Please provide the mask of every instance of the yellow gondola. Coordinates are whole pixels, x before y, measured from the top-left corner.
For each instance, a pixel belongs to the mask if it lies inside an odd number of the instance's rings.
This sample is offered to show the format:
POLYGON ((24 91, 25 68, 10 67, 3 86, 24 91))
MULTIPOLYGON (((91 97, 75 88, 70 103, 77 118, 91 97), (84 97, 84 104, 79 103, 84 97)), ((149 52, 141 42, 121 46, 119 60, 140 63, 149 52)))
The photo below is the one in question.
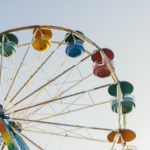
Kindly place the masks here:
POLYGON ((52 37, 52 33, 50 29, 43 29, 37 28, 39 29, 34 29, 33 33, 34 35, 34 37, 32 45, 35 50, 43 52, 49 49, 51 42, 52 41, 50 41, 52 37))

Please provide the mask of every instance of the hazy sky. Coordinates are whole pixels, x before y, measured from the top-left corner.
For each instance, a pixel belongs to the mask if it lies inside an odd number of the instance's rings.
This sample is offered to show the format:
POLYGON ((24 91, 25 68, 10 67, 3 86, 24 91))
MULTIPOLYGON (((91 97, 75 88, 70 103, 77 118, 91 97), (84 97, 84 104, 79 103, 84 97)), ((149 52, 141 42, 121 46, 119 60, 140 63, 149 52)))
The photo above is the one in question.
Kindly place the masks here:
MULTIPOLYGON (((67 27, 75 30, 77 29, 85 33, 85 35, 97 43, 101 47, 106 47, 111 48, 114 52, 115 56, 115 60, 114 62, 117 74, 120 80, 126 80, 131 82, 134 86, 134 90, 133 94, 136 100, 136 109, 129 115, 128 122, 128 128, 133 130, 137 133, 137 137, 133 143, 140 150, 148 150, 150 146, 149 145, 150 121, 149 117, 150 111, 149 106, 150 108, 150 91, 149 93, 150 85, 150 71, 149 67, 150 49, 150 0, 79 0, 74 1, 72 0, 41 0, 43 1, 35 0, 16 0, 10 1, 6 0, 1 2, 0 17, 0 31, 21 26, 38 24, 43 25, 54 25, 67 27)), ((101 143, 96 144, 93 150, 105 150, 101 147, 101 143)), ((86 149, 86 147, 82 148, 79 144, 78 150, 82 149, 86 149)), ((62 150, 60 146, 57 150, 62 150)), ((76 150, 74 148, 70 146, 72 150, 76 150)))

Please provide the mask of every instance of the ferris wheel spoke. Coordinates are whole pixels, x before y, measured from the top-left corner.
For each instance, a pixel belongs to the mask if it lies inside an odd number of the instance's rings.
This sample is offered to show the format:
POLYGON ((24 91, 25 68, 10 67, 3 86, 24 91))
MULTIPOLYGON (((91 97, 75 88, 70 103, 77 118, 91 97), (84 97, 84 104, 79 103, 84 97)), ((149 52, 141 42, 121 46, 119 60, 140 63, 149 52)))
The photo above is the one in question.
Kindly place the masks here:
POLYGON ((63 82, 57 91, 54 97, 58 97, 57 96, 61 90, 63 88, 64 84, 68 78, 69 78, 72 73, 73 70, 73 68, 65 78, 63 82))
MULTIPOLYGON (((30 114, 30 115, 34 115, 36 111, 37 112, 38 111, 47 105, 48 104, 44 105, 39 108, 35 110, 31 113, 30 114)), ((58 97, 57 93, 60 93, 59 92, 63 86, 63 84, 61 84, 61 86, 58 90, 54 97, 58 98, 56 97, 58 97)), ((65 79, 64 81, 64 83, 66 79, 67 80, 70 75, 72 71, 71 71, 65 79)), ((56 112, 52 106, 53 105, 50 105, 54 113, 56 114, 56 112)), ((47 91, 46 88, 46 87, 42 89, 45 90, 48 94, 49 95, 48 89, 47 91)), ((31 105, 33 101, 30 101, 32 102, 28 105, 30 106, 31 105)), ((24 113, 27 113, 28 109, 27 111, 24 113)), ((37 98, 32 98, 35 99, 37 98)), ((62 101, 61 103, 63 103, 62 101)), ((40 91, 39 90, 39 92, 40 92, 40 91)), ((61 94, 59 94, 59 95, 60 95, 61 94)), ((28 116, 29 116, 29 115, 28 114, 28 116)))
POLYGON ((74 103, 80 99, 83 95, 82 93, 81 95, 80 95, 76 98, 74 99, 76 100, 74 100, 70 103, 63 109, 57 114, 56 114, 58 117, 58 114, 62 114, 65 110, 68 110, 69 112, 69 108, 73 105, 74 105, 74 103))
MULTIPOLYGON (((74 101, 75 103, 78 99, 79 101, 79 98, 83 95, 81 95, 75 99, 72 103, 66 103, 62 102, 64 103, 61 102, 61 106, 62 104, 67 105, 66 107, 59 112, 58 113, 56 112, 55 111, 53 115, 47 114, 47 117, 45 118, 49 118, 51 116, 52 117, 53 116, 57 116, 61 114, 63 114, 63 113, 65 110, 69 110, 69 107, 73 105, 77 106, 81 106, 79 107, 83 106, 81 107, 85 106, 85 104, 74 104, 74 101)), ((26 116, 23 117, 26 118, 30 118, 35 115, 37 114, 35 112, 39 111, 41 108, 40 108, 38 109, 37 109, 26 116)), ((39 120, 41 120, 40 118, 39 120)), ((59 102, 59 104, 60 104, 60 103, 59 102)), ((88 105, 88 106, 89 106, 90 105, 88 105)), ((69 111, 67 111, 67 112, 68 112, 69 111)), ((87 106, 87 105, 86 105, 86 106, 87 106)))
POLYGON ((28 137, 20 132, 18 132, 15 128, 11 126, 11 127, 15 133, 22 137, 24 139, 31 143, 33 145, 40 150, 44 150, 42 147, 37 144, 32 140, 28 137))
POLYGON ((32 122, 44 124, 51 125, 63 126, 68 127, 78 128, 87 129, 95 130, 110 131, 117 131, 113 129, 104 128, 94 127, 86 126, 76 125, 68 124, 64 123, 66 124, 62 123, 51 122, 45 121, 35 120, 20 118, 10 118, 13 120, 19 121, 32 122))
POLYGON ((106 104, 111 102, 111 100, 102 102, 92 105, 91 105, 84 107, 76 109, 71 110, 57 114, 58 115, 53 115, 46 117, 38 119, 40 120, 45 120, 56 117, 63 115, 69 114, 75 112, 87 109, 101 105, 106 104))
POLYGON ((53 54, 55 51, 56 50, 52 51, 52 52, 47 58, 35 71, 30 77, 27 81, 26 79, 26 81, 23 85, 16 93, 11 99, 10 102, 12 102, 16 97, 24 88, 30 81, 39 71, 41 68, 49 59, 53 54))
MULTIPOLYGON (((80 133, 80 134, 76 132, 74 132, 82 129, 80 128, 66 129, 63 128, 58 126, 56 126, 54 127, 64 131, 60 132, 57 132, 57 134, 61 136, 62 135, 68 135, 69 134, 73 136, 77 136, 81 138, 89 138, 87 135, 84 135, 80 133)), ((40 129, 37 127, 34 128, 38 130, 37 131, 39 130, 44 133, 48 131, 46 130, 40 129)), ((83 130, 87 130, 89 129, 85 129, 83 130)), ((91 135, 90 137, 92 139, 91 135)), ((25 130, 26 130, 26 129, 25 128, 25 130)), ((89 135, 89 132, 88 133, 89 135)))
MULTIPOLYGON (((33 111, 29 113, 26 112, 24 116, 24 118, 30 118, 35 115, 36 115, 36 113, 47 105, 48 104, 44 105, 43 107, 43 105, 33 111)), ((55 113, 53 114, 57 114, 53 107, 50 105, 52 104, 48 105, 52 108, 50 109, 55 113)), ((47 115, 49 115, 48 113, 47 115)), ((28 110, 27 109, 27 111, 28 111, 28 110)), ((43 113, 43 115, 44 115, 44 114, 43 113)))
MULTIPOLYGON (((91 76, 93 74, 90 74, 88 75, 81 80, 80 80, 76 83, 72 85, 68 88, 63 91, 58 95, 56 96, 58 97, 67 92, 76 86, 80 83, 82 82, 91 76)), ((36 112, 40 110, 40 108, 44 108, 41 106, 42 107, 38 108, 30 113, 31 114, 26 115, 28 116, 35 113, 36 112)), ((51 104, 47 104, 50 105, 51 109, 54 111, 55 115, 56 113, 51 104)), ((49 93, 47 89, 46 90, 46 86, 44 89, 49 96, 49 93)), ((54 103, 58 102, 56 101, 57 102, 52 102, 54 103)), ((51 96, 50 95, 50 97, 51 97, 51 96)), ((29 104, 29 106, 30 106, 30 105, 29 104)), ((45 106, 45 105, 44 104, 44 106, 45 106)))
POLYGON ((68 95, 61 97, 48 100, 35 104, 30 106, 26 107, 16 110, 15 109, 12 113, 11 111, 10 114, 14 113, 28 109, 29 109, 43 105, 53 102, 57 101, 71 97, 86 93, 92 91, 98 90, 99 89, 104 88, 111 85, 112 84, 107 84, 105 85, 96 87, 88 90, 82 91, 68 95))
MULTIPOLYGON (((77 65, 77 69, 81 77, 82 80, 83 78, 83 76, 78 66, 77 65)), ((89 91, 88 94, 92 103, 94 104, 94 101, 89 91)))
MULTIPOLYGON (((91 105, 83 107, 76 109, 70 110, 65 112, 59 113, 55 115, 51 115, 46 117, 46 116, 42 118, 40 118, 37 120, 44 121, 48 119, 50 119, 54 117, 58 117, 59 116, 68 114, 79 111, 86 109, 87 109, 101 105, 107 104, 111 102, 111 100, 107 100, 107 101, 100 102, 93 105, 91 105)), ((27 122, 23 124, 29 124, 31 125, 28 127, 33 127, 35 126, 30 124, 34 124, 36 123, 33 122, 27 122)), ((38 125, 37 122, 36 125, 38 125)), ((24 118, 26 118, 25 116, 24 118)))
POLYGON ((77 82, 66 89, 60 93, 57 97, 59 97, 65 93, 72 89, 78 85, 82 82, 89 78, 89 76, 90 78, 92 74, 89 74, 82 79, 77 82))
MULTIPOLYGON (((41 106, 41 107, 33 111, 34 112, 29 114, 31 115, 32 113, 34 116, 35 112, 36 112, 45 107, 46 106, 41 106)), ((42 89, 47 93, 50 98, 52 98, 52 96, 51 96, 46 88, 46 87, 42 89)), ((62 67, 64 67, 62 66, 66 63, 66 59, 60 66, 58 70, 62 67)), ((50 106, 51 108, 56 115, 56 112, 52 106, 51 104, 50 106)), ((34 97, 30 104, 29 103, 29 107, 33 102, 33 100, 37 99, 35 98, 34 97)), ((41 69, 44 74, 46 74, 46 73, 43 69, 42 67, 41 69)), ((60 88, 57 93, 62 89, 60 88)), ((25 112, 26 114, 28 110, 26 110, 25 112)), ((63 86, 62 87, 64 86, 61 84, 59 84, 63 86)), ((41 89, 39 92, 40 94, 41 89)), ((68 74, 68 76, 69 76, 69 75, 68 74)), ((66 79, 67 79, 67 78, 66 77, 66 79)), ((65 84, 65 81, 64 82, 65 84)), ((56 97, 56 96, 55 95, 55 97, 56 97)), ((29 115, 28 114, 28 116, 29 116, 29 115)))
POLYGON ((119 133, 115 135, 111 149, 111 150, 115 150, 114 149, 120 137, 120 134, 119 133))
MULTIPOLYGON (((84 58, 75 65, 72 66, 67 69, 52 79, 41 86, 39 87, 28 95, 24 97, 17 102, 13 104, 13 107, 16 106, 25 100, 30 97, 34 94, 42 89, 48 85, 53 82, 57 79, 65 74, 74 68, 78 65, 80 64, 88 58, 91 56, 89 54, 88 56, 84 58)), ((7 110, 6 111, 10 110, 12 107, 7 110)))
MULTIPOLYGON (((40 91, 36 93, 29 103, 30 104, 22 104, 22 107, 26 106, 27 107, 30 105, 34 104, 34 103, 36 99, 40 94, 41 91, 40 91)), ((22 95, 24 91, 25 94, 27 92, 25 90, 28 90, 28 86, 29 87, 31 83, 27 85, 26 88, 23 92, 22 91, 22 95)), ((24 114, 26 111, 27 110, 23 111, 22 113, 18 114, 16 114, 17 116, 20 115, 19 116, 24 114)), ((15 106, 16 109, 19 109, 20 106, 15 106)), ((10 105, 11 107, 12 103, 11 106, 9 103, 8 106, 10 105)))
MULTIPOLYGON (((92 74, 90 74, 88 75, 81 80, 80 80, 76 83, 72 85, 68 88, 63 91, 60 91, 62 92, 58 95, 56 96, 59 97, 63 94, 67 92, 82 82, 90 77, 92 74)), ((48 105, 50 105, 52 109, 55 113, 56 114, 55 110, 53 109, 52 104, 51 106, 48 102, 48 105)), ((38 111, 41 109, 37 108, 37 111, 34 111, 34 113, 38 111)), ((45 87, 46 92, 48 93, 49 96, 49 94, 48 90, 46 90, 46 89, 45 87)), ((57 101, 52 102, 55 103, 57 103, 57 101)), ((32 112, 29 114, 34 114, 32 112)), ((41 106, 41 108, 42 108, 42 107, 41 106)))
MULTIPOLYGON (((19 66, 12 81, 11 85, 10 85, 7 93, 6 94, 5 98, 4 99, 4 103, 6 101, 12 88, 19 73, 21 68, 22 68, 24 62, 30 49, 31 45, 32 42, 31 43, 27 45, 23 45, 26 46, 28 46, 26 51, 22 59, 22 61, 21 61, 19 66)), ((32 39, 31 42, 32 40, 33 41, 35 35, 37 31, 37 29, 36 29, 32 39)), ((16 47, 18 46, 17 44, 16 47)), ((11 103, 11 100, 10 101, 11 103)))
MULTIPOLYGON (((36 99, 40 94, 42 91, 43 90, 40 91, 37 93, 35 95, 31 100, 31 102, 26 106, 29 106, 33 104, 36 99)), ((24 117, 28 112, 28 110, 26 110, 20 114, 23 116, 24 117)), ((31 113, 31 114, 35 114, 33 113, 35 112, 31 113)), ((41 107, 42 107, 42 106, 41 105, 41 107)), ((38 109, 39 109, 39 108, 38 107, 38 109)), ((29 114, 28 113, 28 115, 29 115, 29 114)))
POLYGON ((35 128, 31 130, 27 128, 24 128, 23 131, 28 131, 40 133, 44 134, 48 134, 53 135, 57 134, 59 136, 74 137, 81 139, 92 140, 94 141, 105 142, 103 141, 107 142, 108 142, 108 141, 97 139, 92 137, 88 130, 90 129, 85 128, 81 128, 77 126, 78 127, 74 127, 73 125, 73 129, 65 129, 61 127, 54 125, 55 127, 59 129, 63 130, 65 131, 54 133, 54 134, 51 132, 49 132, 49 130, 40 129, 37 127, 35 127, 35 128), (86 130, 90 136, 85 135, 81 134, 81 131, 80 134, 76 132, 73 131, 77 131, 75 130, 79 131, 78 130, 82 131, 80 130, 86 130), (35 130, 36 129, 38 130, 35 130))
MULTIPOLYGON (((80 133, 80 134, 76 132, 74 132, 80 130, 81 132, 81 128, 77 128, 79 127, 72 129, 65 129, 61 127, 57 126, 54 127, 58 127, 56 128, 60 129, 64 131, 58 133, 59 135, 63 135, 66 134, 64 135, 69 134, 74 135, 84 138, 90 138, 86 135, 84 135, 80 133)), ((87 131, 89 129, 83 129, 87 131)))
POLYGON ((13 79, 11 84, 6 95, 4 99, 4 101, 6 101, 12 88, 15 81, 18 75, 20 70, 27 55, 29 51, 30 47, 30 45, 29 45, 24 55, 19 67, 18 68, 14 77, 14 79, 13 79))
POLYGON ((90 138, 93 138, 93 135, 87 130, 89 129, 85 129, 90 138))
POLYGON ((69 84, 74 83, 81 81, 81 79, 76 80, 68 81, 64 82, 60 82, 52 84, 51 87, 54 86, 65 84, 69 84))
MULTIPOLYGON (((60 130, 63 130, 61 132, 59 131, 58 133, 59 135, 71 133, 71 134, 81 136, 79 137, 84 137, 84 138, 87 136, 74 132, 74 131, 78 130, 82 130, 79 128, 69 129, 65 129, 59 126, 54 125, 54 127, 60 130)), ((34 128, 43 132, 46 132, 48 130, 40 129, 37 127, 34 128)))
POLYGON ((26 136, 22 134, 20 134, 21 136, 32 144, 36 147, 41 150, 45 150, 39 146, 39 145, 34 142, 32 141, 34 140, 32 140, 26 136))
POLYGON ((24 130, 27 131, 36 133, 47 134, 57 136, 69 138, 71 138, 83 140, 94 141, 98 142, 109 143, 108 141, 99 139, 89 138, 82 137, 70 135, 68 134, 61 135, 57 133, 51 132, 47 131, 49 132, 45 131, 47 132, 38 131, 30 130, 24 130))
MULTIPOLYGON (((49 104, 51 108, 52 106, 52 109, 54 113, 53 115, 47 114, 48 117, 45 118, 49 118, 57 116, 68 113, 72 113, 71 112, 79 110, 84 109, 89 107, 89 105, 85 104, 73 104, 72 102, 72 104, 64 102, 62 103, 65 105, 67 105, 67 107, 62 110, 62 111, 58 113, 54 110, 53 109, 52 105, 50 104, 49 104), (63 112, 67 109, 70 109, 68 108, 69 106, 70 105, 80 106, 81 107, 82 105, 82 108, 69 111, 63 112)), ((26 115, 23 117, 26 118, 30 117, 30 118, 35 115, 36 115, 36 114, 41 108, 42 107, 38 108, 28 114, 27 112, 26 115)), ((53 103, 57 103, 59 104, 61 103, 55 102, 53 103)), ((90 106, 91 108, 91 105, 90 106)), ((44 117, 44 114, 43 115, 44 117)))
MULTIPOLYGON (((37 112, 43 108, 46 107, 47 105, 50 106, 54 113, 54 115, 57 115, 58 113, 54 109, 51 104, 46 104, 41 106, 40 108, 35 109, 34 111, 30 112, 28 115, 27 112, 26 113, 27 115, 26 116, 24 116, 24 118, 28 118, 28 117, 31 118, 32 116, 36 115, 37 112)), ((62 112, 67 109, 69 109, 69 107, 71 104, 70 103, 65 103, 63 101, 61 101, 61 106, 62 104, 67 105, 67 108, 64 108, 64 110, 62 110, 62 112)), ((74 104, 78 106, 81 106, 81 104, 74 104)), ((79 98, 76 98, 76 100, 79 98)), ((73 102, 72 102, 72 105, 73 105, 73 102)), ((56 102, 53 102, 56 103, 56 102)), ((48 116, 49 116, 49 113, 48 116)), ((88 106, 86 105, 86 106, 88 106)), ((79 96, 80 97, 80 96, 79 96)), ((59 103, 60 104, 60 103, 59 103)), ((30 106, 30 105, 29 105, 30 106)), ((83 105, 82 105, 83 106, 83 105)), ((84 105, 85 106, 85 105, 84 105)), ((28 110, 27 110, 28 111, 28 110)))
MULTIPOLYGON (((39 109, 38 107, 37 109, 30 113, 30 115, 28 115, 29 117, 32 113, 32 115, 36 114, 34 113, 40 110, 46 106, 45 104, 43 107, 42 105, 39 109)), ((47 94, 51 99, 52 97, 48 91, 46 87, 42 89, 47 93, 47 94)), ((49 105, 54 113, 56 114, 56 112, 52 106, 53 105, 49 105)), ((62 66, 63 68, 63 64, 64 65, 66 61, 65 61, 60 65, 59 70, 62 66)), ((45 71, 41 68, 43 72, 45 71)), ((32 103, 29 104, 29 105, 30 106, 32 103)), ((61 83, 60 85, 62 85, 61 83)), ((54 97, 56 97, 55 95, 54 97)), ((60 89, 59 88, 59 90, 60 90, 60 89)), ((39 92, 40 92, 40 91, 39 90, 39 92)), ((33 101, 32 100, 32 102, 33 102, 33 101)), ((28 110, 27 109, 27 111, 28 111, 28 110)))
POLYGON ((16 97, 23 89, 30 81, 39 71, 45 64, 52 56, 55 52, 61 45, 65 40, 64 38, 62 41, 50 54, 42 63, 34 72, 30 77, 30 78, 26 80, 26 81, 23 85, 16 93, 11 99, 10 102, 12 102, 16 97))
MULTIPOLYGON (((28 114, 26 112, 27 116, 23 116, 26 118, 30 116, 30 117, 40 110, 41 109, 47 105, 47 104, 43 106, 41 106, 41 107, 36 109, 36 110, 33 111, 28 114)), ((52 106, 51 104, 48 104, 51 108, 56 115, 56 112, 52 106)), ((49 93, 45 87, 44 89, 49 96, 49 93)), ((58 95, 61 96, 61 94, 58 95)), ((29 107, 31 104, 30 102, 30 104, 29 107)), ((67 105, 69 104, 68 102, 67 105)), ((56 103, 55 101, 54 103, 56 103)), ((64 92, 63 91, 63 93, 64 93, 64 92)), ((51 97, 51 96, 50 95, 50 97, 51 97)), ((32 100, 32 102, 33 102, 33 101, 32 100)))

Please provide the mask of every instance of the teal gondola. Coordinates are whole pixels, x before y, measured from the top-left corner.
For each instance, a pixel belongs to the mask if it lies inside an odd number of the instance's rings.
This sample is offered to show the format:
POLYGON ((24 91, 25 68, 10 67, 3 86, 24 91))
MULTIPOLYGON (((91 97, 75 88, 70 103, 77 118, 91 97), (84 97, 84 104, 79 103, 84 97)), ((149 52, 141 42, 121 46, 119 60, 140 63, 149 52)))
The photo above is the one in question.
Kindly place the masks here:
MULTIPOLYGON (((121 101, 122 111, 123 114, 126 114, 131 112, 135 106, 135 103, 133 97, 129 96, 124 96, 123 101, 121 101)), ((117 98, 115 98, 112 100, 111 107, 113 112, 117 113, 119 108, 119 102, 117 98)))
MULTIPOLYGON (((132 93, 134 88, 133 89, 133 85, 130 83, 126 81, 120 81, 121 90, 123 95, 127 95, 132 93)), ((117 84, 113 84, 111 85, 110 85, 108 89, 108 93, 112 96, 117 96, 117 84)))
POLYGON ((6 34, 1 34, 0 37, 0 55, 5 56, 3 57, 8 57, 13 55, 16 51, 15 49, 15 45, 19 44, 18 43, 18 39, 14 34, 8 33, 6 34))

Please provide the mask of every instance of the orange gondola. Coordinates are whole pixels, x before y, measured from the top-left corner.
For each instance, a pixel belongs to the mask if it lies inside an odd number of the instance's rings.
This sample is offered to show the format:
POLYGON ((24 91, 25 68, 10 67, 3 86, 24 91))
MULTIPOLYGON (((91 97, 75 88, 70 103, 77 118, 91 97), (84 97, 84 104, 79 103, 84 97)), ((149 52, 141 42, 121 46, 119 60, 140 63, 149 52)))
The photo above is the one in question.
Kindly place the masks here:
POLYGON ((129 142, 135 139, 136 137, 136 133, 131 130, 127 129, 122 129, 118 131, 113 131, 108 134, 107 138, 109 142, 113 142, 115 138, 118 133, 120 134, 120 136, 117 142, 118 143, 120 144, 125 142, 129 142))

